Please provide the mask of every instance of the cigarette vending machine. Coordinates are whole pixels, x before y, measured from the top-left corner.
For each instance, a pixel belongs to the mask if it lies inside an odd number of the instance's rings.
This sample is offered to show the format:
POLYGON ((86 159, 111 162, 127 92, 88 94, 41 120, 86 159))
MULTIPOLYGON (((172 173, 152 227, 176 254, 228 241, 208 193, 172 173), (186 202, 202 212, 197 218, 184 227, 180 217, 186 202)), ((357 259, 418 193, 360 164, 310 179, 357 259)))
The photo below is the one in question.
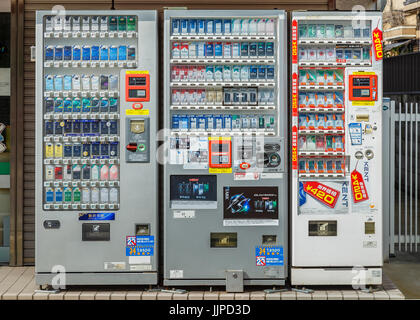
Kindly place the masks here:
POLYGON ((348 12, 295 12, 292 17, 292 215, 292 265, 291 280, 294 285, 350 284, 357 285, 382 283, 382 125, 382 24, 381 13, 367 12, 358 15, 348 12))
POLYGON ((58 284, 55 277, 58 272, 65 276, 59 284, 157 284, 157 164, 155 160, 157 120, 157 15, 155 11, 67 11, 62 15, 40 10, 36 15, 36 189, 36 283, 42 285, 58 284))
POLYGON ((286 13, 282 11, 175 11, 165 11, 165 31, 164 52, 165 62, 164 121, 167 132, 165 144, 164 189, 165 226, 164 265, 164 284, 169 285, 226 285, 229 291, 241 291, 244 285, 284 284, 287 273, 287 161, 285 155, 287 131, 286 101, 287 83, 286 13))

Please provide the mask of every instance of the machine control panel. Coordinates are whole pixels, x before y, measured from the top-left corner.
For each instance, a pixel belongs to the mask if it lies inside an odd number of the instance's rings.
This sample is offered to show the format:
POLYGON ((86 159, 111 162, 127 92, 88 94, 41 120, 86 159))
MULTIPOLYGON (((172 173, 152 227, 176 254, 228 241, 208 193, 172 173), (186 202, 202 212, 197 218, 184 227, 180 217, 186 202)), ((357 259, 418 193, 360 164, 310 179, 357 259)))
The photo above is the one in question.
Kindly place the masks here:
POLYGON ((378 97, 378 87, 377 83, 378 83, 377 75, 373 73, 366 74, 364 73, 360 73, 356 72, 356 73, 349 76, 349 101, 377 101, 378 97))
POLYGON ((143 73, 136 73, 126 72, 126 101, 135 102, 143 102, 150 101, 150 75, 143 73))
POLYGON ((150 148, 149 118, 140 118, 136 117, 126 119, 126 139, 127 143, 126 148, 126 162, 140 162, 145 163, 150 162, 150 148))

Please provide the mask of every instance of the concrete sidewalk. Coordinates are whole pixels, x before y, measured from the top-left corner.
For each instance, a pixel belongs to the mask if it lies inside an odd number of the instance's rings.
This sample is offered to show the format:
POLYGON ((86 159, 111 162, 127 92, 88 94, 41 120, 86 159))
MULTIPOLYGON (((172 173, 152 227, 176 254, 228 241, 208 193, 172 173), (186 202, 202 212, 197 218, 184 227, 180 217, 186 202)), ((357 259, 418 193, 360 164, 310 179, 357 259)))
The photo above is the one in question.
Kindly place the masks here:
POLYGON ((317 290, 310 294, 301 293, 292 291, 282 292, 267 294, 262 290, 256 291, 250 290, 243 293, 227 293, 223 291, 190 291, 184 294, 175 293, 153 292, 148 291, 147 288, 131 287, 90 287, 72 287, 59 293, 44 293, 34 292, 40 288, 35 284, 34 273, 34 267, 6 267, 0 267, 0 300, 102 300, 399 300, 404 299, 404 295, 393 284, 389 279, 385 277, 382 290, 371 293, 365 293, 358 290, 352 290, 351 287, 330 287, 317 290))

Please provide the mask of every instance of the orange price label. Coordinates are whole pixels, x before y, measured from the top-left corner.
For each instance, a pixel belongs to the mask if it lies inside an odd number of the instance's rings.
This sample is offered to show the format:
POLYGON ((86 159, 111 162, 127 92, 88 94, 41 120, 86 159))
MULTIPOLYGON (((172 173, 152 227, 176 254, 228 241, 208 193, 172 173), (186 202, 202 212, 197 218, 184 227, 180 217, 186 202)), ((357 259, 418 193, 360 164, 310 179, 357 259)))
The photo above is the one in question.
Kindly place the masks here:
POLYGON ((305 192, 316 200, 331 208, 334 208, 338 200, 340 193, 339 191, 329 187, 321 183, 317 182, 305 182, 304 185, 304 190, 305 192))
POLYGON ((373 45, 374 53, 376 61, 382 60, 383 58, 383 44, 382 46, 383 35, 382 31, 378 28, 375 28, 372 34, 373 40, 373 45))
POLYGON ((366 186, 362 176, 356 169, 352 171, 351 176, 351 181, 352 193, 355 204, 356 203, 368 200, 369 199, 366 186))

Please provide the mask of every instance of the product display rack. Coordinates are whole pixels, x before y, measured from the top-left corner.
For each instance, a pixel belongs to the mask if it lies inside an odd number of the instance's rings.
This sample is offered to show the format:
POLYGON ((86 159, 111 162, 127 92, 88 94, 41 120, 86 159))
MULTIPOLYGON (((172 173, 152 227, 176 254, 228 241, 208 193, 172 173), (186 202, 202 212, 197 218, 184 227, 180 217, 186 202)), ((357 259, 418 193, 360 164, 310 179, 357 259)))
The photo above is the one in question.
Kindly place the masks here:
POLYGON ((137 29, 138 23, 136 15, 100 15, 90 14, 74 15, 70 14, 62 17, 47 15, 43 17, 43 117, 43 179, 44 193, 43 210, 118 210, 119 206, 120 118, 119 98, 120 86, 120 70, 124 68, 133 68, 137 66, 137 29))

